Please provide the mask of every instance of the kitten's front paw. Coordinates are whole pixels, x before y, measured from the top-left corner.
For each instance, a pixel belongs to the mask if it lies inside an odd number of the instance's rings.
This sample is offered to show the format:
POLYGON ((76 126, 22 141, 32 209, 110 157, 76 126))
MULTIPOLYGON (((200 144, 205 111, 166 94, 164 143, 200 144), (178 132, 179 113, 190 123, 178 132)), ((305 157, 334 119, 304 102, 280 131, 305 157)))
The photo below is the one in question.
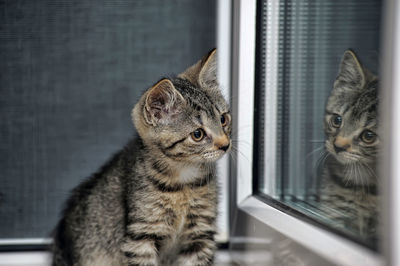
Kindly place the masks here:
POLYGON ((179 255, 177 261, 176 265, 183 266, 209 266, 213 265, 215 249, 215 241, 206 240, 204 241, 191 243, 181 250, 179 255))
POLYGON ((152 241, 147 240, 133 241, 129 240, 122 244, 122 250, 124 258, 124 262, 123 265, 136 266, 158 266, 158 259, 157 252, 152 241))

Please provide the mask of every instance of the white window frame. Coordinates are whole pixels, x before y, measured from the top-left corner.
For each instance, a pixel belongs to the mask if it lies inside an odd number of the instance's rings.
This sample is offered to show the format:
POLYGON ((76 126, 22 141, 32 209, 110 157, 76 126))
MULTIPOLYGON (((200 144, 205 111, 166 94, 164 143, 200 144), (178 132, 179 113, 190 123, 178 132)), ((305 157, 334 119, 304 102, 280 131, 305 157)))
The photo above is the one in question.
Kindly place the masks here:
POLYGON ((382 92, 382 102, 381 106, 382 118, 382 130, 381 134, 384 141, 381 164, 381 174, 383 181, 382 192, 384 196, 382 201, 384 214, 383 219, 382 233, 384 234, 382 249, 386 260, 386 264, 391 266, 400 265, 400 165, 400 139, 399 135, 400 129, 400 33, 400 2, 396 0, 387 0, 385 6, 384 21, 383 42, 381 43, 383 56, 382 57, 382 80, 381 84, 382 92))
MULTIPOLYGON (((218 51, 217 49, 218 75, 218 80, 223 95, 228 101, 231 97, 230 90, 230 68, 231 24, 231 1, 218 0, 217 5, 217 25, 216 36, 218 51)), ((218 180, 220 187, 220 193, 218 211, 219 212, 217 223, 218 229, 218 233, 215 240, 220 243, 227 243, 229 240, 229 224, 228 220, 229 198, 228 191, 229 193, 229 157, 227 155, 217 162, 218 180)))
MULTIPOLYGON (((261 201, 256 197, 252 195, 253 161, 253 125, 254 96, 256 16, 256 0, 234 0, 232 8, 233 17, 232 22, 232 64, 231 68, 232 106, 236 126, 238 145, 238 151, 231 163, 231 204, 230 224, 231 230, 230 241, 232 250, 243 251, 235 247, 236 242, 241 242, 241 246, 251 246, 252 242, 263 243, 282 243, 282 237, 294 244, 286 247, 288 253, 297 254, 297 259, 307 265, 317 265, 323 261, 335 265, 368 265, 372 266, 385 265, 400 265, 400 212, 398 202, 400 202, 400 178, 400 164, 395 162, 400 156, 400 96, 400 65, 400 4, 395 0, 389 0, 385 2, 383 19, 385 17, 383 44, 385 54, 382 65, 384 95, 385 109, 381 111, 387 119, 382 126, 384 133, 384 139, 388 139, 390 144, 384 150, 385 165, 381 169, 388 169, 379 176, 385 176, 387 181, 384 185, 382 195, 389 207, 384 212, 383 216, 388 217, 385 221, 385 228, 389 228, 383 235, 383 252, 378 253, 345 238, 296 218, 273 207, 261 201), (297 247, 307 250, 307 254, 298 254, 297 247)), ((266 119, 273 122, 276 118, 274 112, 266 114, 266 119)), ((266 93, 273 96, 268 98, 274 100, 274 88, 268 87, 266 93)), ((266 173, 271 174, 276 170, 267 166, 266 173)), ((276 129, 271 129, 269 138, 274 136, 276 129)), ((252 248, 247 248, 243 252, 251 252, 252 248)), ((271 152, 273 157, 275 151, 270 149, 266 152, 271 152)), ((273 34, 278 31, 273 30, 267 34, 273 34)), ((264 252, 273 252, 267 248, 264 252)), ((274 187, 272 181, 269 188, 274 187)), ((271 175, 271 180, 276 177, 271 175)))

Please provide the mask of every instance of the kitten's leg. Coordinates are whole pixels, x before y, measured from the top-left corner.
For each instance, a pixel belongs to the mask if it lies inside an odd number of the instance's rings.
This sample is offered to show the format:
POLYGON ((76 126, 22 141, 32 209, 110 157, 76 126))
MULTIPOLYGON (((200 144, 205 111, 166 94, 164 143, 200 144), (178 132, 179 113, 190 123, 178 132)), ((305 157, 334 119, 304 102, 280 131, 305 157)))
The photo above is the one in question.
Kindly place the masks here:
POLYGON ((179 253, 177 261, 177 265, 182 266, 209 266, 213 265, 214 255, 216 248, 215 242, 213 238, 214 232, 199 232, 195 235, 193 235, 192 239, 183 242, 182 247, 179 253))
POLYGON ((188 217, 189 222, 185 231, 183 235, 183 240, 181 244, 181 248, 178 256, 176 265, 183 266, 206 266, 213 265, 214 256, 216 248, 216 244, 214 240, 215 230, 215 217, 210 216, 189 214, 188 217))
POLYGON ((133 234, 132 232, 128 232, 126 235, 121 247, 123 253, 124 259, 123 265, 136 266, 158 266, 158 248, 157 246, 160 240, 158 236, 151 234, 142 233, 140 234, 133 234))

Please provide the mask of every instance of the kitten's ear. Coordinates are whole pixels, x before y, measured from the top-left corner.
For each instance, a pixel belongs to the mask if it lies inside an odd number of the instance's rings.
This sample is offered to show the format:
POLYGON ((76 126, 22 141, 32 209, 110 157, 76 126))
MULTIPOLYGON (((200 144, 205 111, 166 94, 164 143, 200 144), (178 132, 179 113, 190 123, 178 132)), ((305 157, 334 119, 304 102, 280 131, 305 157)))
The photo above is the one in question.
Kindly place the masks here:
POLYGON ((205 56, 195 64, 187 69, 178 76, 179 77, 187 80, 193 84, 201 87, 206 89, 209 88, 213 88, 218 87, 217 76, 217 62, 216 49, 213 49, 205 56))
POLYGON ((172 82, 168 79, 163 79, 156 84, 148 91, 145 99, 144 110, 144 117, 146 122, 154 126, 160 123, 166 124, 174 118, 178 114, 182 111, 185 101, 182 95, 177 91, 172 82))
POLYGON ((205 60, 200 72, 199 75, 198 81, 200 86, 204 88, 211 88, 217 86, 218 86, 217 75, 217 60, 216 49, 213 49, 205 58, 205 60))
POLYGON ((366 76, 367 74, 361 64, 357 57, 353 51, 349 49, 345 51, 340 65, 338 77, 336 79, 335 83, 339 81, 342 82, 349 83, 356 87, 360 88, 364 87, 366 80, 366 76))

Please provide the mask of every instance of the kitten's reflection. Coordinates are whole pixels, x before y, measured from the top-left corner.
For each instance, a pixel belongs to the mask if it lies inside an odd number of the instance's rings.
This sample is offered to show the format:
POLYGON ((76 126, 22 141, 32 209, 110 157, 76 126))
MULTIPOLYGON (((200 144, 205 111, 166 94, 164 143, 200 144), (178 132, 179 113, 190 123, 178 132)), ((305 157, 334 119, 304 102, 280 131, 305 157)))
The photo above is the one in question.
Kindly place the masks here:
POLYGON ((362 65, 352 50, 347 50, 344 54, 339 69, 339 73, 334 83, 333 89, 328 99, 325 111, 324 127, 326 136, 325 147, 327 152, 324 159, 322 176, 319 194, 321 207, 332 220, 335 227, 348 229, 353 232, 367 238, 374 237, 376 232, 377 200, 376 196, 378 179, 376 172, 376 160, 380 141, 377 134, 378 120, 377 112, 378 104, 377 94, 378 84, 378 78, 362 65))

